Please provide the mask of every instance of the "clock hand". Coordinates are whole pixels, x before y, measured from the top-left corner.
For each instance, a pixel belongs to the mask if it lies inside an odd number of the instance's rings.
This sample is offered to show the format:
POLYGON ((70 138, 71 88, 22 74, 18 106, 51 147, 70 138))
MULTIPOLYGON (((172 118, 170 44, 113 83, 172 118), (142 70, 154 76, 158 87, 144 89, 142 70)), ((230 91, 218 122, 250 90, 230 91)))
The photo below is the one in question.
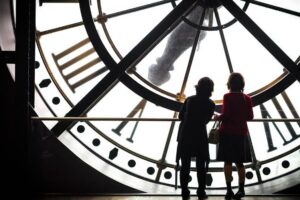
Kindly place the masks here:
MULTIPOLYGON (((97 52, 104 56, 108 60, 106 60, 111 68, 111 71, 80 101, 65 115, 66 117, 73 116, 80 116, 88 112, 92 107, 98 101, 118 83, 118 79, 122 77, 126 69, 135 65, 145 54, 149 49, 153 48, 157 41, 164 32, 168 31, 168 28, 172 26, 197 0, 183 0, 180 4, 171 11, 150 33, 135 47, 117 64, 105 49, 105 48, 98 35, 90 33, 97 33, 94 26, 93 21, 85 21, 85 17, 84 19, 86 28, 92 43, 96 41, 97 45, 93 44, 97 52)), ((51 130, 57 138, 65 129, 70 127, 74 122, 70 121, 59 121, 51 130)), ((87 17, 91 18, 91 14, 88 2, 84 0, 80 0, 80 6, 82 11, 84 11, 87 17)))

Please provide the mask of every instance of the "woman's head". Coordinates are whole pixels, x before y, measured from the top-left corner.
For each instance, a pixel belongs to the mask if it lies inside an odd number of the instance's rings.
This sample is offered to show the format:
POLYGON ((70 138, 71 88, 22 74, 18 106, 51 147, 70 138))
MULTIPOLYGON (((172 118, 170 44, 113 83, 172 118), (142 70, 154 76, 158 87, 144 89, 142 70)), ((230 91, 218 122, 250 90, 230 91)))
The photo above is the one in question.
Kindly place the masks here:
POLYGON ((233 72, 235 73, 231 73, 228 79, 227 86, 229 90, 233 91, 237 91, 242 92, 244 90, 245 82, 243 76, 239 73, 233 72))
POLYGON ((197 94, 206 95, 204 96, 210 97, 212 94, 214 88, 214 84, 212 80, 208 77, 204 77, 202 78, 197 82, 199 83, 195 86, 196 88, 196 90, 197 94))

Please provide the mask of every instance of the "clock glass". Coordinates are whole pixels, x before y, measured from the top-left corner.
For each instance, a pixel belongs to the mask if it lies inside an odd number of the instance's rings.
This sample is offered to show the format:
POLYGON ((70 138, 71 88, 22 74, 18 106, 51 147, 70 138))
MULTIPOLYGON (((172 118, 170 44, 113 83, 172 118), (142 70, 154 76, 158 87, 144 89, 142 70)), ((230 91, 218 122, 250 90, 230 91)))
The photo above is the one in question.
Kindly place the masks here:
MULTIPOLYGON (((279 56, 291 60, 295 69, 299 64, 300 49, 295 44, 300 43, 300 3, 294 0, 232 1, 243 13, 251 19, 269 39, 265 41, 258 41, 256 35, 248 30, 254 27, 246 26, 231 13, 229 9, 216 1, 194 1, 184 8, 185 1, 163 0, 133 0, 119 1, 113 0, 71 1, 63 0, 55 3, 44 0, 37 8, 36 41, 37 53, 35 109, 39 117, 59 117, 70 116, 69 113, 86 118, 72 122, 63 130, 57 131, 62 121, 42 120, 57 138, 84 162, 106 175, 124 184, 145 192, 161 194, 174 194, 176 141, 179 122, 177 116, 181 104, 186 97, 195 93, 194 86, 200 77, 209 76, 214 80, 215 86, 212 98, 220 108, 223 94, 227 92, 226 84, 228 76, 231 72, 241 72, 245 78, 246 83, 245 92, 253 97, 255 104, 255 118, 264 120, 249 122, 249 126, 254 162, 246 164, 246 190, 252 194, 264 192, 272 193, 298 183, 297 180, 291 181, 292 177, 299 174, 300 161, 299 156, 299 144, 300 122, 293 119, 299 119, 300 98, 297 94, 300 88, 299 83, 281 62, 279 56), (128 64, 127 69, 120 79, 111 78, 111 71, 128 64), (266 43, 271 41, 285 54, 277 56, 265 47, 266 43), (100 95, 94 89, 107 80, 111 81, 107 88, 100 95), (156 38, 152 42, 144 43, 148 47, 140 51, 137 47, 151 35, 156 38), (168 25, 162 22, 170 16, 177 16, 176 12, 182 13, 168 25), (100 41, 104 51, 99 52, 96 44, 100 41), (152 34, 157 27, 162 30, 160 34, 152 34), (86 21, 90 15, 93 23, 88 25, 86 21), (287 184, 286 177, 291 178, 287 184)), ((223 163, 216 161, 216 145, 210 145, 211 162, 207 182, 208 193, 223 193, 226 186, 222 172, 223 163)), ((197 185, 195 170, 195 163, 192 163, 191 182, 189 186, 194 190, 197 185)), ((238 185, 237 176, 234 175, 234 186, 238 185)), ((213 122, 209 122, 208 129, 212 126, 213 122)))

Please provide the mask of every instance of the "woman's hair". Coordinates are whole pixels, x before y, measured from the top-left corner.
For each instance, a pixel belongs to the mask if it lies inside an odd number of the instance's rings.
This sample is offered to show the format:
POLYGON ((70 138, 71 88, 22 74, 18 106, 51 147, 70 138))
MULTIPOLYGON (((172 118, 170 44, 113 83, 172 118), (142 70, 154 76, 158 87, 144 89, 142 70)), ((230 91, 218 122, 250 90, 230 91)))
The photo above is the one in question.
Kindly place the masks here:
POLYGON ((199 94, 209 97, 212 95, 213 90, 214 86, 214 82, 208 77, 204 77, 199 80, 197 85, 195 86, 197 94, 199 94))
POLYGON ((234 91, 241 91, 241 93, 244 89, 245 83, 243 76, 239 73, 233 72, 235 73, 231 73, 228 79, 227 86, 229 90, 234 91))

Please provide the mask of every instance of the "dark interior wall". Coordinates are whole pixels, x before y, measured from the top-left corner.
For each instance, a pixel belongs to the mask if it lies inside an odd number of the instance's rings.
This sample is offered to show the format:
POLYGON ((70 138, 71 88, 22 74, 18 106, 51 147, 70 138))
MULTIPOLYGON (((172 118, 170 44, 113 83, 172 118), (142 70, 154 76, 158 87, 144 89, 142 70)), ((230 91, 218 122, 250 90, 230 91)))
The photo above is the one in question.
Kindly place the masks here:
POLYGON ((12 190, 15 191, 30 190, 35 193, 50 193, 73 194, 86 194, 131 193, 136 193, 140 191, 123 185, 103 175, 83 162, 79 159, 54 137, 50 136, 48 129, 41 123, 36 121, 32 122, 32 133, 28 139, 28 149, 20 149, 17 144, 19 139, 16 133, 14 119, 15 121, 14 112, 15 105, 14 96, 14 82, 11 77, 7 68, 3 63, 0 67, 1 98, 3 105, 2 113, 5 117, 1 122, 1 130, 8 130, 2 132, 2 138, 5 143, 2 147, 2 151, 4 155, 1 160, 2 166, 4 166, 5 178, 2 180, 5 185, 6 191, 12 190), (21 170, 18 166, 21 164, 20 151, 28 151, 28 156, 26 159, 29 167, 21 170), (21 179, 25 179, 25 182, 29 181, 29 185, 22 185, 17 184, 21 179), (30 188, 24 187, 29 186, 30 188))
MULTIPOLYGON (((17 126, 16 117, 19 113, 16 107, 16 90, 15 83, 10 74, 6 65, 6 61, 1 52, 0 57, 0 90, 2 107, 0 124, 1 132, 1 150, 2 177, 1 175, 2 188, 4 192, 15 191, 19 194, 36 193, 60 193, 71 194, 80 193, 84 194, 91 193, 129 193, 138 192, 136 190, 123 185, 103 175, 80 160, 55 138, 49 136, 48 130, 39 122, 31 123, 32 129, 25 142, 22 136, 23 133, 17 130, 17 126), (26 143, 28 148, 24 149, 24 143, 26 143)), ((11 0, 0 0, 0 51, 15 51, 15 35, 13 18, 11 6, 13 5, 11 0)))
POLYGON ((0 90, 2 107, 1 112, 2 118, 0 121, 1 127, 0 125, 1 131, 1 150, 2 154, 1 159, 3 173, 3 177, 1 178, 4 182, 4 192, 6 188, 13 188, 15 184, 14 183, 17 179, 17 175, 15 171, 18 168, 15 166, 19 164, 18 157, 18 145, 16 142, 17 138, 15 134, 14 117, 15 110, 14 103, 14 93, 11 91, 14 91, 14 87, 11 83, 13 82, 6 76, 4 75, 8 73, 7 67, 4 64, 0 58, 0 90))

